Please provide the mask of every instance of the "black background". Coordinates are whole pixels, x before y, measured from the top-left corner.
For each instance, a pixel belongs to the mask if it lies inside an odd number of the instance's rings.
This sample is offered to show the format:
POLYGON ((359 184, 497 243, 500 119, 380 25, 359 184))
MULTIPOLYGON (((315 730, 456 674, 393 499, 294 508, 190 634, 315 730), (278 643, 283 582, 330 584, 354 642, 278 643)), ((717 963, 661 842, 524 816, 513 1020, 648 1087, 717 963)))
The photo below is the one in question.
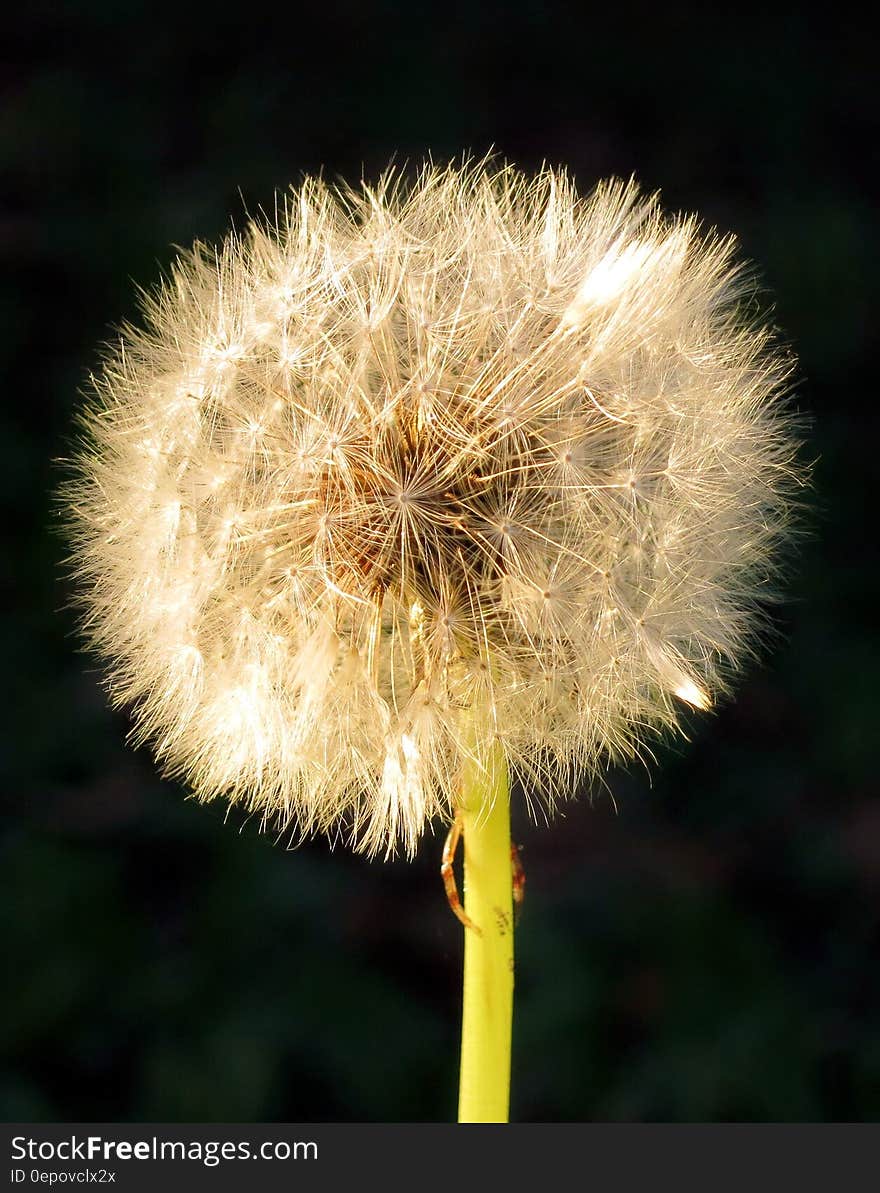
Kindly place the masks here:
POLYGON ((880 963, 876 949, 880 887, 880 804, 877 799, 878 634, 876 325, 877 227, 869 174, 878 136, 872 44, 840 5, 818 19, 775 5, 754 19, 743 6, 655 7, 650 15, 618 5, 342 3, 238 7, 86 0, 69 6, 32 3, 3 18, 0 249, 2 388, 3 665, 3 951, 12 968, 0 1019, 4 1058, 0 1103, 5 1118, 102 1120, 446 1120, 455 1114, 461 935, 445 904, 437 872, 443 831, 427 838, 417 862, 370 863, 318 841, 290 854, 223 807, 201 808, 156 774, 148 752, 125 747, 126 717, 108 712, 94 661, 79 654, 49 498, 84 378, 113 322, 135 314, 135 283, 151 284, 179 245, 214 239, 304 172, 371 178, 388 162, 495 148, 524 168, 566 163, 584 190, 605 175, 635 175, 670 206, 737 233, 776 299, 776 317, 802 358, 798 403, 813 419, 809 453, 817 458, 814 515, 777 621, 783 638, 725 709, 690 723, 691 744, 667 744, 654 771, 612 775, 613 795, 584 792, 549 829, 516 813, 530 888, 519 937, 512 1116, 532 1120, 874 1119, 880 1116, 880 963))

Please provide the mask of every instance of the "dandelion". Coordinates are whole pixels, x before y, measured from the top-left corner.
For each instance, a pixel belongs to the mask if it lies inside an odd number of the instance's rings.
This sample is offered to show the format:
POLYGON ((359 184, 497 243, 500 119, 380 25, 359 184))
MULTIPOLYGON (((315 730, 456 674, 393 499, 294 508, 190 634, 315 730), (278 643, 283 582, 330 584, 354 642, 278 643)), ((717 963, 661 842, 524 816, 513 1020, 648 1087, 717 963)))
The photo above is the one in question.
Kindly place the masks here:
MULTIPOLYGON (((670 218, 632 183, 608 182, 583 199, 565 173, 545 169, 534 177, 484 162, 425 167, 412 185, 390 170, 375 187, 336 190, 313 178, 215 251, 198 244, 144 302, 145 328, 126 327, 94 383, 68 499, 87 636, 106 658, 113 701, 132 706, 138 740, 151 740, 159 762, 204 801, 222 795, 293 835, 332 832, 368 853, 414 850, 431 819, 465 816, 465 851, 508 812, 507 768, 551 807, 579 775, 643 752, 650 733, 677 725, 685 708, 709 709, 754 649, 798 481, 793 423, 782 398, 793 363, 746 307, 752 286, 730 238, 702 231, 694 218, 670 218)), ((511 965, 510 876, 496 866, 496 893, 480 906, 502 926, 511 965)))

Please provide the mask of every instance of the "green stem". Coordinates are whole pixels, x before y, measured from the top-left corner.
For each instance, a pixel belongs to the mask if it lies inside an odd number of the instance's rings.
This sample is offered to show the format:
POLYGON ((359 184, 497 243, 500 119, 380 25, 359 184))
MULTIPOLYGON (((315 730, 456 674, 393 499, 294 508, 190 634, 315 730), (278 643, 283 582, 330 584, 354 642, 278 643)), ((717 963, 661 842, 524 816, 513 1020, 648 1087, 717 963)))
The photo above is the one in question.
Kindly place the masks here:
POLYGON ((465 913, 480 932, 465 927, 465 948, 459 1110, 459 1121, 473 1123, 508 1122, 514 970, 509 787, 506 762, 501 747, 495 744, 482 764, 469 760, 465 767, 460 810, 464 843, 464 867, 465 913))

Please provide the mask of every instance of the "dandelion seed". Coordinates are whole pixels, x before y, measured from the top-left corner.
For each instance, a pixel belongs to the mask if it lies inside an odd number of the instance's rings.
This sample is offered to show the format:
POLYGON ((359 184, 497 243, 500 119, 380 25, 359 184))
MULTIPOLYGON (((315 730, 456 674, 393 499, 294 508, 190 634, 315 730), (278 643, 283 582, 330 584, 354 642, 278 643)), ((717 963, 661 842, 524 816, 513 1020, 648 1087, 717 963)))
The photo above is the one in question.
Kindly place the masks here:
POLYGON ((294 833, 346 829, 356 848, 412 852, 431 817, 452 818, 460 774, 475 748, 464 721, 478 704, 509 767, 551 804, 571 776, 638 753, 650 728, 675 727, 683 708, 709 709, 754 643, 778 544, 787 531, 798 478, 793 423, 782 400, 792 363, 740 306, 748 285, 730 239, 700 232, 694 220, 668 217, 631 183, 607 182, 582 199, 565 173, 544 170, 535 177, 484 163, 425 168, 410 187, 391 171, 373 188, 340 192, 311 179, 290 195, 275 222, 255 223, 213 252, 197 246, 145 304, 145 329, 126 328, 95 383, 68 497, 88 638, 107 657, 113 700, 133 704, 139 736, 153 740, 162 763, 204 799, 226 795, 294 833))

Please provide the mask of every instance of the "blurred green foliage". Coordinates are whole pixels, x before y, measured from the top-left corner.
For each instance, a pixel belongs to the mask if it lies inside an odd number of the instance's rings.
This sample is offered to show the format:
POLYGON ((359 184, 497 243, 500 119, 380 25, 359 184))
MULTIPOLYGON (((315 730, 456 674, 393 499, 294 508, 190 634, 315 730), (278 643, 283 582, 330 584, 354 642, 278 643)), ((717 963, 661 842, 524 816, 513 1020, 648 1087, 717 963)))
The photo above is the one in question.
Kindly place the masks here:
POLYGON ((736 703, 692 724, 692 743, 662 748, 652 786, 644 772, 609 776, 618 811, 601 791, 572 803, 550 829, 519 818, 530 892, 519 936, 513 1115, 521 1119, 876 1119, 880 1114, 880 805, 877 798, 878 558, 871 503, 880 434, 873 346, 878 231, 869 183, 878 122, 869 41, 857 27, 773 5, 754 26, 739 12, 721 39, 700 9, 657 10, 649 25, 625 23, 617 8, 526 2, 411 10, 386 2, 260 11, 91 0, 71 6, 34 2, 4 27, 0 320, 6 616, 0 623, 8 684, 2 748, 3 938, 12 978, 4 990, 0 1108, 7 1119, 214 1120, 396 1120, 452 1118, 455 1104, 461 941, 438 884, 439 833, 414 863, 370 864, 319 841, 289 853, 236 814, 198 807, 125 745, 126 718, 108 712, 94 662, 78 653, 50 499, 82 382, 111 323, 136 314, 134 279, 146 285, 172 258, 171 244, 214 238, 306 170, 350 177, 402 160, 494 147, 528 169, 545 159, 570 165, 583 188, 605 174, 636 175, 674 208, 699 210, 709 223, 736 230, 776 299, 776 317, 802 358, 799 405, 812 416, 809 451, 816 459, 816 509, 766 663, 746 677, 736 703))

